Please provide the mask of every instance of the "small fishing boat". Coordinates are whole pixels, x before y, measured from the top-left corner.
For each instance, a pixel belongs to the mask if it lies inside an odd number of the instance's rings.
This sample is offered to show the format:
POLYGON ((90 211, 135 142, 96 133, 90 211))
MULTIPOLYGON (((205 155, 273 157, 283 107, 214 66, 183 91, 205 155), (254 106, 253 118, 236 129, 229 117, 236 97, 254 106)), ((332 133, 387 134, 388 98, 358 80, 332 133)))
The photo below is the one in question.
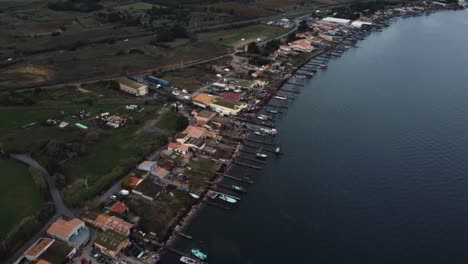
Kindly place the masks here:
POLYGON ((233 204, 237 202, 237 200, 231 197, 224 194, 219 194, 218 198, 229 203, 233 203, 233 204))
POLYGON ((268 158, 268 155, 260 152, 263 150, 261 149, 256 153, 256 157, 260 159, 264 159, 268 158))
POLYGON ((264 136, 267 135, 263 132, 259 131, 255 131, 254 134, 260 136, 264 136))
POLYGON ((239 192, 245 192, 245 189, 243 187, 236 185, 231 185, 232 189, 239 192))
POLYGON ((326 69, 329 67, 325 64, 321 64, 320 67, 322 69, 326 69))
POLYGON ((273 109, 267 109, 266 112, 270 113, 275 114, 279 113, 277 110, 273 109))
POLYGON ((191 253, 199 259, 204 261, 205 260, 207 259, 207 255, 202 252, 198 249, 191 249, 191 253))
POLYGON ((287 98, 283 96, 275 96, 275 99, 282 100, 287 100, 287 98))
POLYGON ((275 129, 272 129, 261 127, 258 129, 262 132, 264 132, 270 135, 275 135, 279 132, 275 129))
POLYGON ((263 120, 268 120, 268 116, 260 114, 261 115, 257 116, 258 119, 263 120))
POLYGON ((187 264, 199 264, 200 262, 194 259, 184 256, 183 256, 180 258, 180 262, 187 264))

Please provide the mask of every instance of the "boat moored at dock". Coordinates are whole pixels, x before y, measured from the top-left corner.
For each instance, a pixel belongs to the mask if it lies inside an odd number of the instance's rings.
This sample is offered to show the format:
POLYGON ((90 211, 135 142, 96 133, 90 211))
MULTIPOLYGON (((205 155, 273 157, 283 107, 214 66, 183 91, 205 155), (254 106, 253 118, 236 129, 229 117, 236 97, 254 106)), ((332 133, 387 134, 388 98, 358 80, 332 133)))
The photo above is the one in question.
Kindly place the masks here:
POLYGON ((198 261, 194 259, 184 256, 183 256, 180 258, 180 262, 187 264, 200 264, 200 261, 198 261))
POLYGON ((191 252, 194 256, 203 261, 207 259, 207 255, 198 249, 191 249, 191 252))
POLYGON ((232 203, 233 204, 237 202, 237 200, 227 195, 223 194, 219 194, 218 198, 229 203, 232 203))

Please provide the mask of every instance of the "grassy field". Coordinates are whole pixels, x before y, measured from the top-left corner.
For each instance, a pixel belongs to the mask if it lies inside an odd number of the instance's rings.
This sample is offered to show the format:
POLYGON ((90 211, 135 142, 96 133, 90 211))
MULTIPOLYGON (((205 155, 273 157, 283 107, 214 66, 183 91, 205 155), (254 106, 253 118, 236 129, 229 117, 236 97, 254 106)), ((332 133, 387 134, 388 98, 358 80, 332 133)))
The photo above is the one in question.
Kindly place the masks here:
POLYGON ((134 2, 136 3, 127 4, 123 5, 115 6, 114 9, 122 11, 129 10, 129 9, 136 10, 146 10, 150 9, 154 6, 158 6, 144 2, 134 2))
POLYGON ((277 27, 273 27, 265 25, 254 25, 252 26, 216 31, 201 33, 198 35, 198 39, 201 41, 217 44, 224 45, 229 47, 238 48, 251 42, 255 41, 259 38, 263 40, 273 38, 285 33, 289 30, 287 29, 277 27), (246 40, 241 41, 242 37, 246 40))
POLYGON ((277 13, 254 6, 236 2, 224 2, 222 3, 218 3, 206 5, 203 5, 196 9, 202 10, 206 10, 206 8, 213 10, 213 8, 222 12, 227 13, 232 16, 237 20, 242 19, 249 19, 256 18, 264 16, 269 16, 274 15, 277 13))
POLYGON ((156 126, 162 129, 168 130, 168 131, 172 132, 180 130, 188 125, 184 121, 186 118, 182 115, 176 112, 172 111, 166 111, 157 122, 156 126))
POLYGON ((185 173, 189 176, 191 191, 196 193, 201 190, 206 180, 209 180, 213 176, 216 171, 217 167, 217 163, 211 160, 207 159, 200 159, 196 160, 192 160, 187 167, 192 168, 185 173))
POLYGON ((23 218, 29 216, 38 212, 43 204, 43 199, 42 195, 34 185, 32 178, 28 171, 28 167, 14 160, 10 160, 0 159, 0 170, 2 177, 2 183, 0 187, 0 208, 2 209, 0 212, 0 239, 6 235, 15 225, 20 223, 23 218))

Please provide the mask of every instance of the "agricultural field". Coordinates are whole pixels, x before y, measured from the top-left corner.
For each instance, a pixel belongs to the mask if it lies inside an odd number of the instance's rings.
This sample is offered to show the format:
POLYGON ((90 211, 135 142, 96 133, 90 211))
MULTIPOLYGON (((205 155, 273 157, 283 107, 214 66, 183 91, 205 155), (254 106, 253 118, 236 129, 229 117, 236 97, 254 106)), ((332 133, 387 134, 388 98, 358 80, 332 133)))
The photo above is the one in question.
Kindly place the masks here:
POLYGON ((136 2, 134 3, 121 5, 115 6, 112 8, 115 10, 124 11, 128 10, 132 10, 143 11, 151 9, 154 6, 158 6, 149 3, 143 2, 136 2))
POLYGON ((179 115, 175 113, 161 123, 157 122, 165 112, 172 113, 167 110, 162 111, 159 105, 145 105, 142 98, 137 98, 105 86, 105 82, 94 83, 84 84, 79 88, 67 87, 61 89, 31 93, 27 95, 35 98, 35 104, 28 106, 21 106, 1 107, 0 112, 0 119, 5 120, 0 127, 0 141, 5 150, 19 152, 28 152, 42 164, 52 173, 59 172, 65 176, 64 195, 65 201, 72 206, 80 203, 86 198, 90 198, 118 177, 122 175, 148 154, 150 150, 155 149, 167 141, 167 136, 173 133, 179 124, 179 115), (104 112, 118 115, 128 120, 124 127, 112 128, 100 124, 94 117, 104 112), (68 126, 60 129, 57 125, 47 126, 44 121, 50 118, 68 122, 68 126), (124 105, 133 104, 139 105, 145 110, 139 111, 127 110, 124 105), (89 134, 76 127, 74 123, 79 123, 88 127, 89 134), (82 119, 77 117, 79 110, 89 114, 82 119), (36 122, 35 126, 21 128, 25 125, 36 122), (159 128, 159 124, 164 127, 159 128))
POLYGON ((199 11, 203 11, 208 13, 206 14, 210 16, 215 16, 219 14, 224 16, 228 15, 233 17, 233 20, 252 19, 261 17, 268 16, 276 15, 277 13, 270 10, 266 10, 266 9, 255 6, 245 4, 237 2, 224 2, 222 3, 218 3, 206 5, 202 5, 195 10, 199 11))
POLYGON ((164 45, 158 46, 149 44, 154 37, 151 36, 113 44, 104 44, 93 47, 85 47, 72 51, 66 51, 59 53, 33 57, 26 63, 19 63, 10 67, 0 68, 0 90, 5 90, 36 85, 77 81, 84 81, 98 77, 107 78, 112 76, 127 75, 145 70, 148 72, 157 71, 166 67, 174 67, 182 63, 186 64, 198 60, 226 54, 230 49, 213 43, 192 41, 188 39, 177 39, 164 45), (21 76, 27 76, 28 72, 36 73, 21 81, 21 76))
POLYGON ((283 28, 264 25, 253 25, 244 27, 208 32, 198 34, 199 41, 213 43, 226 46, 233 48, 239 48, 250 43, 255 41, 259 38, 262 40, 270 39, 285 33, 289 30, 283 28))
POLYGON ((0 164, 2 179, 2 183, 0 187, 0 208, 3 208, 0 212, 0 239, 4 238, 10 231, 26 217, 31 216, 39 212, 43 204, 43 196, 39 189, 35 185, 31 176, 28 170, 28 167, 14 160, 4 159, 0 159, 0 164), (13 198, 15 202, 11 202, 13 198))
POLYGON ((180 90, 185 89, 190 92, 194 92, 204 86, 208 81, 212 81, 216 74, 212 67, 215 65, 226 65, 230 58, 224 58, 206 64, 185 68, 182 70, 175 70, 167 72, 161 73, 158 76, 171 82, 172 85, 176 87, 180 90))

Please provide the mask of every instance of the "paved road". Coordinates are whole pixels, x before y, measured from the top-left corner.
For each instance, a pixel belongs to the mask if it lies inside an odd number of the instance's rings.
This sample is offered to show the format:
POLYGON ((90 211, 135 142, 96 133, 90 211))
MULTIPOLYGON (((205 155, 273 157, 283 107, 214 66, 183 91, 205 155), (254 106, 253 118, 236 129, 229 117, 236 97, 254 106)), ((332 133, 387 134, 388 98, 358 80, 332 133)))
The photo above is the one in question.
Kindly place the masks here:
POLYGON ((56 215, 62 215, 71 218, 75 217, 74 216, 70 209, 65 205, 62 199, 61 194, 57 187, 56 188, 55 182, 51 175, 36 161, 28 155, 24 154, 10 154, 10 157, 17 160, 27 164, 35 168, 41 172, 46 179, 50 195, 51 196, 56 209, 56 215))

